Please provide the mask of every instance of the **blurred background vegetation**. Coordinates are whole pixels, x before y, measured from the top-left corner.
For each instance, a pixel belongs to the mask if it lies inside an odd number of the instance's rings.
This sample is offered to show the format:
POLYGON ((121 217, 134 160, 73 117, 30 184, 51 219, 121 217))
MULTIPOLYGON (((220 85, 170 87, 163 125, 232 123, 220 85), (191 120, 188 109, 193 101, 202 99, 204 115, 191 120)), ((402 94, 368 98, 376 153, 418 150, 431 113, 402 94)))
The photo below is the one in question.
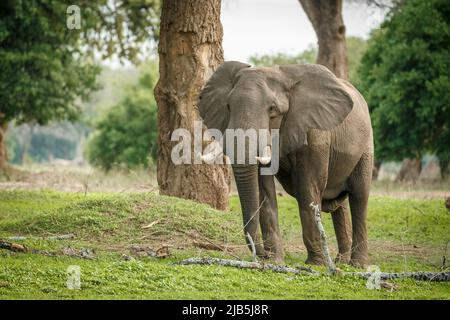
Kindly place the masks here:
MULTIPOLYGON (((27 2, 17 1, 2 2, 0 17, 0 102, 0 124, 7 124, 6 143, 9 163, 16 165, 57 162, 63 160, 77 166, 93 166, 107 171, 115 167, 137 168, 154 168, 157 153, 157 109, 153 93, 158 77, 158 63, 154 49, 158 39, 160 1, 80 1, 84 11, 84 25, 80 31, 68 32, 64 25, 56 23, 59 12, 68 6, 64 1, 31 0, 27 2), (112 57, 120 61, 134 61, 133 65, 114 67, 100 62, 112 57)), ((450 2, 445 0, 391 1, 383 23, 371 33, 369 39, 350 36, 346 41, 350 81, 361 91, 368 101, 374 126, 377 166, 382 178, 394 179, 402 169, 415 171, 412 181, 419 179, 421 169, 431 166, 423 175, 439 180, 443 176, 448 176, 450 156, 450 58, 450 28, 449 24, 450 2)), ((255 66, 300 63, 315 63, 318 48, 312 43, 307 49, 296 54, 281 52, 270 54, 253 54, 247 60, 255 66)), ((352 1, 369 5, 371 1, 352 1)))
MULTIPOLYGON (((112 68, 103 64, 97 78, 99 89, 91 94, 89 100, 81 103, 79 116, 76 121, 57 121, 45 126, 34 123, 12 124, 8 129, 7 138, 8 156, 11 163, 19 165, 36 162, 45 163, 60 159, 70 160, 79 166, 88 163, 108 171, 114 166, 132 168, 138 166, 146 167, 155 163, 157 149, 156 144, 157 126, 156 115, 157 109, 153 94, 153 90, 158 78, 157 59, 142 62, 137 65, 120 68, 112 68)), ((315 63, 318 49, 312 45, 308 49, 296 55, 291 55, 281 52, 270 55, 254 55, 249 58, 250 63, 255 66, 306 63, 315 63)), ((366 48, 366 40, 356 37, 348 37, 347 41, 350 78, 352 82, 357 80, 357 70, 366 48)))

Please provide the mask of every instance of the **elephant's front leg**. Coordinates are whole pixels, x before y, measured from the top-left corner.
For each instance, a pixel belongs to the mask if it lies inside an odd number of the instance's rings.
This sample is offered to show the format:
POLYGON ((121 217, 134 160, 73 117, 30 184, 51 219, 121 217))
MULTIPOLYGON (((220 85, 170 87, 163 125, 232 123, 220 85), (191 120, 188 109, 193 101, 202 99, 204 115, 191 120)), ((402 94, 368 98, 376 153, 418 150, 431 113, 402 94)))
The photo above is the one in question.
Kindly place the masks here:
POLYGON ((304 244, 307 250, 307 259, 305 262, 308 264, 321 265, 325 264, 324 256, 322 252, 321 239, 320 234, 315 221, 315 212, 310 206, 311 203, 318 203, 318 199, 315 199, 311 197, 301 197, 298 201, 300 212, 301 223, 302 229, 302 235, 304 244))
POLYGON ((278 217, 278 213, 275 184, 273 175, 263 175, 259 174, 260 219, 260 223, 264 245, 264 248, 268 256, 278 262, 283 262, 283 250, 281 237, 279 229, 278 217))
POLYGON ((293 158, 293 167, 297 168, 297 173, 295 177, 296 191, 296 196, 299 206, 302 229, 303 240, 307 250, 308 256, 305 263, 321 265, 325 263, 322 249, 320 233, 315 220, 315 214, 314 209, 309 205, 312 203, 322 205, 322 196, 327 182, 328 168, 329 146, 314 146, 310 145, 299 149, 294 160, 293 158))
POLYGON ((320 233, 315 218, 315 212, 310 203, 321 204, 321 199, 320 190, 323 189, 317 185, 319 181, 312 179, 304 178, 298 184, 298 190, 297 199, 299 207, 302 230, 302 235, 304 244, 307 250, 307 258, 306 263, 310 264, 321 265, 326 263, 323 254, 320 233), (306 184, 305 181, 309 181, 306 184))

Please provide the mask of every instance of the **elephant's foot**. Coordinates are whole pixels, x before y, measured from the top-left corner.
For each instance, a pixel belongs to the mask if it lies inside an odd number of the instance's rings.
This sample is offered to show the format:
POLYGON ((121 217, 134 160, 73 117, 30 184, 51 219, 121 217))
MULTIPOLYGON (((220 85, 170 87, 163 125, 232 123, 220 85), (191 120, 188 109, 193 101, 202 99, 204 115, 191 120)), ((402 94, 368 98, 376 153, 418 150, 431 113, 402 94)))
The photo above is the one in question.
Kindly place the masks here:
POLYGON ((335 259, 335 263, 338 264, 349 264, 351 259, 350 254, 348 253, 338 253, 335 259))
POLYGON ((351 255, 350 264, 351 265, 358 268, 366 268, 369 264, 369 260, 366 254, 356 253, 351 255))
POLYGON ((264 255, 260 256, 259 257, 259 258, 270 261, 274 262, 276 264, 283 264, 284 262, 284 258, 283 253, 276 252, 270 251, 266 251, 264 255))
POLYGON ((256 255, 257 257, 262 259, 266 259, 268 258, 268 254, 265 249, 261 246, 257 247, 256 248, 256 255))
POLYGON ((284 262, 284 258, 283 254, 282 254, 275 253, 271 255, 269 259, 275 263, 276 264, 283 264, 284 262))
POLYGON ((306 264, 315 265, 324 265, 326 264, 323 255, 315 253, 308 253, 308 256, 305 262, 306 264))

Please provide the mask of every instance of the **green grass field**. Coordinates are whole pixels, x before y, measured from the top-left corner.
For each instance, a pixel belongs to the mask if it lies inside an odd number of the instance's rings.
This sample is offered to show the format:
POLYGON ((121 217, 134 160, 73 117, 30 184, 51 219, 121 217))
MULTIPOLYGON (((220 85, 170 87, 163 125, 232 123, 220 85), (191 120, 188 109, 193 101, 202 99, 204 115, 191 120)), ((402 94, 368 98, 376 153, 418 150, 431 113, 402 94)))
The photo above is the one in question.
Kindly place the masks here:
MULTIPOLYGON (((238 197, 231 197, 229 212, 216 211, 205 205, 150 193, 73 193, 46 191, 0 191, 0 239, 23 244, 31 248, 56 252, 56 256, 0 250, 0 298, 7 299, 205 299, 450 299, 450 284, 409 280, 396 280, 397 290, 392 292, 386 289, 368 290, 363 279, 325 275, 317 277, 306 275, 279 274, 268 271, 246 270, 216 266, 180 266, 175 263, 187 257, 202 256, 233 258, 229 253, 198 248, 198 243, 213 243, 226 246, 234 256, 250 261, 250 253, 245 249, 238 197), (81 290, 66 289, 66 270, 69 265, 78 265, 81 269, 81 290), (68 247, 94 249, 96 259, 90 260, 66 256, 61 253, 68 247), (135 248, 156 249, 168 245, 170 256, 164 259, 156 258, 137 252, 135 248), (50 240, 48 236, 75 233, 76 239, 50 240), (26 236, 25 240, 6 240, 12 236, 26 236), (124 254, 132 259, 124 259, 124 254)), ((382 271, 441 271, 450 238, 450 214, 445 208, 442 200, 406 200, 375 196, 370 199, 368 220, 370 257, 372 264, 378 265, 382 271)), ((286 251, 285 263, 292 266, 303 264, 306 254, 301 239, 301 231, 296 202, 290 196, 279 197, 280 222, 286 251)), ((322 214, 331 250, 335 254, 336 243, 329 214, 322 214)), ((341 264, 340 269, 351 271, 356 269, 341 264)), ((320 272, 326 269, 314 267, 320 272)))

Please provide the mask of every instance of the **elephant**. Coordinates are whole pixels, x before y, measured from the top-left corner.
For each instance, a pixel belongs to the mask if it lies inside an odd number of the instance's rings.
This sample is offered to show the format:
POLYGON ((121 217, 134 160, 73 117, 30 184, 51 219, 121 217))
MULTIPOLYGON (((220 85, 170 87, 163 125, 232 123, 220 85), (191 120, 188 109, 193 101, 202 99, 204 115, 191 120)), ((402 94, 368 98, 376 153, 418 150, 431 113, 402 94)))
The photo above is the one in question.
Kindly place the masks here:
MULTIPOLYGON (((279 129, 279 170, 273 175, 262 175, 261 171, 269 161, 251 163, 248 158, 244 164, 231 164, 241 204, 245 234, 251 235, 246 244, 260 257, 282 262, 284 255, 278 220, 277 197, 274 178, 278 180, 287 193, 297 200, 302 228, 303 241, 307 251, 306 264, 325 264, 320 235, 315 220, 315 213, 310 203, 319 204, 321 211, 331 213, 338 246, 337 262, 363 267, 368 265, 367 231, 366 220, 369 192, 371 183, 374 152, 372 127, 367 103, 355 87, 346 80, 338 78, 324 66, 313 64, 285 65, 266 67, 255 67, 236 61, 226 61, 210 77, 200 92, 198 103, 199 114, 207 128, 214 128, 223 132, 227 129, 279 129)), ((264 152, 259 148, 260 159, 271 159, 269 144, 264 152)))

